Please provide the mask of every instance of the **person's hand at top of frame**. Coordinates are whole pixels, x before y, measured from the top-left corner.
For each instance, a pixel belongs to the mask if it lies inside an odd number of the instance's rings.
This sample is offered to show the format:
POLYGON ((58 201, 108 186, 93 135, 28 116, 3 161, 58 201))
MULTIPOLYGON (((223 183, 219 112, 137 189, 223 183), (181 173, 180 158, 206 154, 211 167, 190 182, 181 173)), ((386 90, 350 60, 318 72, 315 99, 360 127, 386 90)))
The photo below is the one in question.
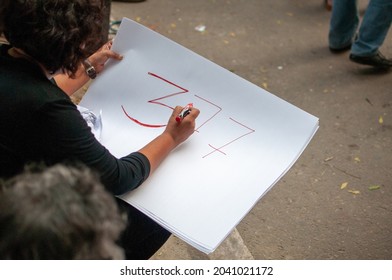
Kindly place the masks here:
POLYGON ((105 44, 98 50, 88 58, 88 59, 92 66, 94 66, 95 70, 98 74, 103 71, 105 63, 111 58, 117 60, 122 60, 123 56, 111 50, 112 44, 112 39, 105 44))

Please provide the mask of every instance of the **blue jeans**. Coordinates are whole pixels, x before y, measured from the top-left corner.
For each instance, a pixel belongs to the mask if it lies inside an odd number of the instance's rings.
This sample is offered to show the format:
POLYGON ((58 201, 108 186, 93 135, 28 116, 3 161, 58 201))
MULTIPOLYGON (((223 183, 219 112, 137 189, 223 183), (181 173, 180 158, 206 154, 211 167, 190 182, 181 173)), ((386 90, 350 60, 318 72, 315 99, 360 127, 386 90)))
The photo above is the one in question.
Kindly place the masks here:
POLYGON ((391 25, 392 17, 392 0, 370 0, 369 4, 364 15, 362 22, 358 31, 359 19, 359 12, 357 4, 357 0, 335 0, 333 3, 333 8, 330 22, 329 41, 330 48, 337 49, 343 48, 352 44, 351 53, 358 56, 371 56, 377 53, 379 48, 383 43, 391 25))

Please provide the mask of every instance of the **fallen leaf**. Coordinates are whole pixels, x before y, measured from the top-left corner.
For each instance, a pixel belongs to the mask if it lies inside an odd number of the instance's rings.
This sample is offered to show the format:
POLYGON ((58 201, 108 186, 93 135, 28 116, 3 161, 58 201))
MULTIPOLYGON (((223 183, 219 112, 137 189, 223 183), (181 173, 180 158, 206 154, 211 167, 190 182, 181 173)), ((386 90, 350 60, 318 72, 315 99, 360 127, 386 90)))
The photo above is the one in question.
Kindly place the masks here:
POLYGON ((373 106, 372 102, 367 98, 364 99, 369 103, 369 104, 373 106))
POLYGON ((265 67, 260 67, 260 71, 263 73, 267 73, 268 72, 267 69, 263 68, 265 67))
POLYGON ((361 161, 359 157, 355 157, 354 160, 356 162, 360 162, 361 161))
POLYGON ((372 191, 373 190, 377 190, 381 188, 379 185, 373 185, 368 188, 368 189, 372 191))
POLYGON ((342 182, 340 189, 345 189, 347 187, 348 183, 349 182, 344 182, 343 184, 342 182))
POLYGON ((356 190, 349 190, 347 191, 355 195, 361 194, 360 193, 360 191, 356 190))
POLYGON ((383 124, 383 117, 381 115, 379 118, 379 124, 383 124))
POLYGON ((332 155, 331 157, 326 158, 325 157, 324 162, 327 162, 333 159, 334 158, 332 155))

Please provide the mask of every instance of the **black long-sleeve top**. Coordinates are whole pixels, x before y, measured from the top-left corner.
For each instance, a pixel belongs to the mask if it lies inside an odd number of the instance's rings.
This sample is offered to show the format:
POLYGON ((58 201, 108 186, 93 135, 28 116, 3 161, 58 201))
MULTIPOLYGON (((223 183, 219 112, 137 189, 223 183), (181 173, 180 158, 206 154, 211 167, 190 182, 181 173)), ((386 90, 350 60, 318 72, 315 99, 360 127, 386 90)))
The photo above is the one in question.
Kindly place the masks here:
POLYGON ((81 162, 98 172, 106 188, 115 195, 121 194, 137 187, 148 177, 150 170, 150 163, 144 155, 138 152, 134 152, 120 159, 116 158, 104 147, 96 139, 75 105, 65 93, 47 78, 39 66, 33 62, 25 59, 11 57, 7 53, 9 46, 1 46, 0 53, 0 177, 7 178, 16 174, 23 170, 25 164, 32 162, 42 162, 49 165, 65 161, 76 161, 81 162))

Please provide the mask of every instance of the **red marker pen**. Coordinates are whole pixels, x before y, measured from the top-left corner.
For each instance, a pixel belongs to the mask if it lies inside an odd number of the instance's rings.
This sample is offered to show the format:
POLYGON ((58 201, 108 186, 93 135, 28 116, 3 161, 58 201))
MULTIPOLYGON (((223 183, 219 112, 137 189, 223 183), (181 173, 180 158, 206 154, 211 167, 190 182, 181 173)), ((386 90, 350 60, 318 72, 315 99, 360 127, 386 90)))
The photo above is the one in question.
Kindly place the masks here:
POLYGON ((193 103, 190 103, 186 106, 185 106, 176 118, 176 120, 179 124, 182 120, 182 119, 186 117, 190 112, 193 106, 193 103))

